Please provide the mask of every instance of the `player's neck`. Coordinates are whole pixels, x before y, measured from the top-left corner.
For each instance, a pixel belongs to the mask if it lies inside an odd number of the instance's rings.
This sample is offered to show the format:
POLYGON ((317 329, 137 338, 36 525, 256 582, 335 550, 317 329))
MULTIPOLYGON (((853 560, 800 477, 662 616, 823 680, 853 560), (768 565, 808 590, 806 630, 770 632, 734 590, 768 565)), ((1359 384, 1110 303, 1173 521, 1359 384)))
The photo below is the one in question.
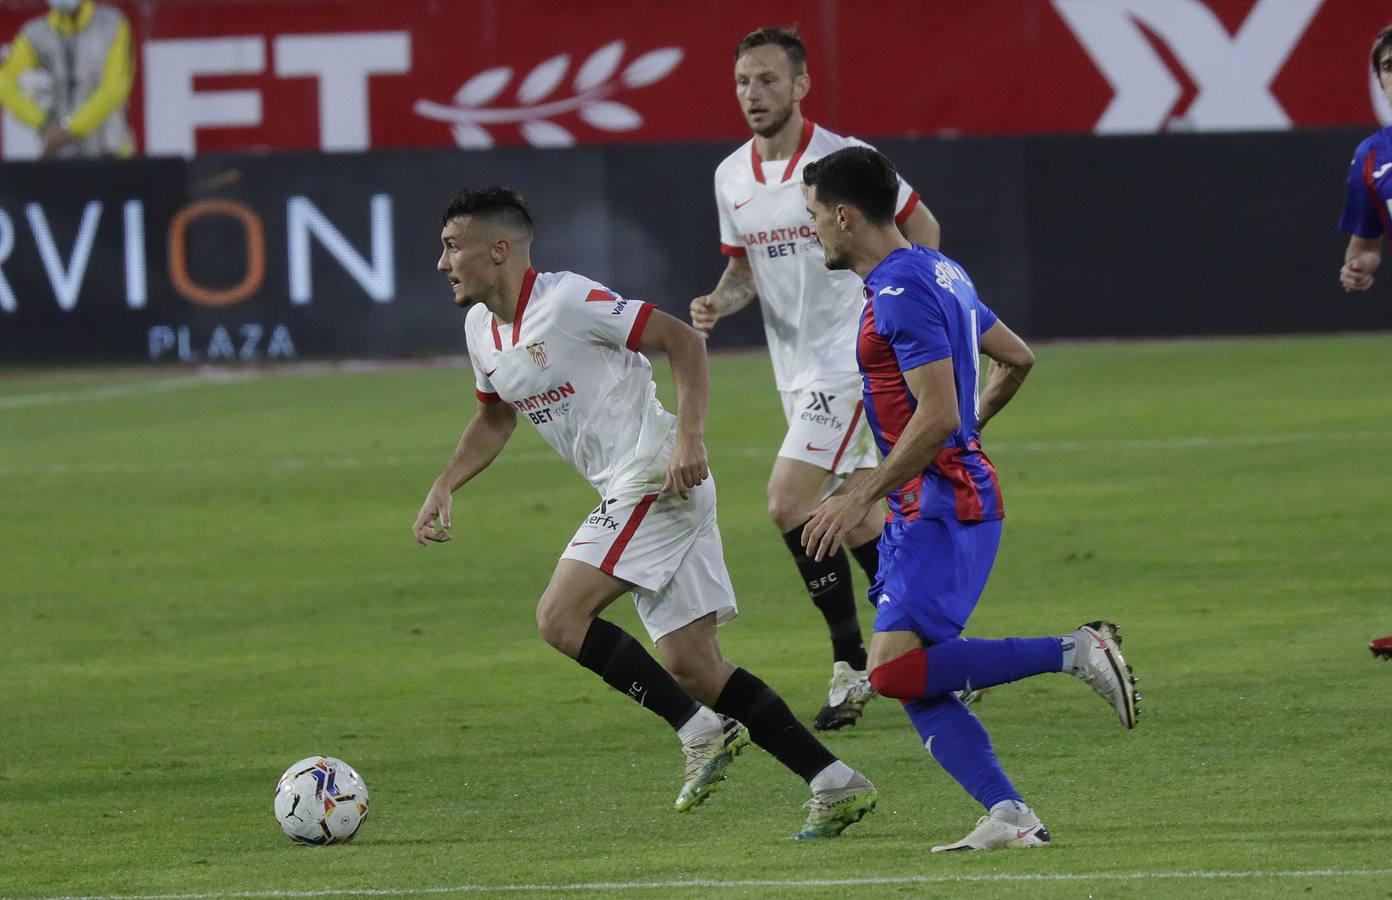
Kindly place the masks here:
POLYGON ((801 140, 804 127, 804 120, 799 108, 795 107, 788 120, 776 134, 766 137, 759 135, 754 136, 755 147, 762 162, 789 160, 796 152, 801 140))
POLYGON ((526 273, 531 267, 529 262, 524 261, 519 265, 507 265, 500 274, 499 279, 490 294, 481 301, 499 321, 505 323, 512 323, 515 319, 520 300, 521 289, 526 279, 526 273))
POLYGON ((850 255, 850 268, 863 279, 889 255, 896 250, 910 248, 912 245, 894 225, 871 233, 860 246, 852 249, 850 255))

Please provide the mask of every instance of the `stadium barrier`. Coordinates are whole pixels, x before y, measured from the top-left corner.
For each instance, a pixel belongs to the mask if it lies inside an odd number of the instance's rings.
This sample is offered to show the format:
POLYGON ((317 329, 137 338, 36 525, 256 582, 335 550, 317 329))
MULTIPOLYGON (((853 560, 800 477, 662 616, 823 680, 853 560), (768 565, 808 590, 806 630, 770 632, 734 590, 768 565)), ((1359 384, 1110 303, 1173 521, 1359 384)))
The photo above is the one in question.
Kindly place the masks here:
MULTIPOLYGON (((613 146, 544 151, 510 148, 477 153, 402 150, 347 154, 286 154, 6 165, 0 184, 0 364, 104 361, 247 362, 301 358, 392 357, 462 352, 462 317, 438 271, 440 213, 457 186, 498 183, 515 186, 529 199, 540 227, 533 255, 539 269, 575 269, 683 317, 690 299, 713 286, 721 270, 711 176, 728 145, 701 144, 654 147, 613 146)), ((1392 328, 1392 307, 1379 284, 1372 295, 1344 295, 1335 284, 1346 238, 1336 231, 1348 162, 1362 130, 1183 136, 984 138, 880 142, 944 224, 944 249, 971 271, 984 297, 1022 333, 1035 338, 1255 334, 1392 328)), ((763 341, 757 310, 750 308, 717 327, 713 344, 738 347, 763 341)))

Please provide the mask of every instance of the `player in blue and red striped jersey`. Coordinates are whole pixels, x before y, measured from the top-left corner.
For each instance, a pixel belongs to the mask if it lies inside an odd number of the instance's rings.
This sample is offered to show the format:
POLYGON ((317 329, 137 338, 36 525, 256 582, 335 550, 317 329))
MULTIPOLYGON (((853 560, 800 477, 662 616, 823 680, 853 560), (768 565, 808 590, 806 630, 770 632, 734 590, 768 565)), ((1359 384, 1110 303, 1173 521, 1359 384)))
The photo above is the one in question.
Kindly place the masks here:
MULTIPOLYGON (((1373 274, 1381 262, 1383 236, 1392 239, 1392 126, 1377 132, 1362 142, 1356 150, 1349 171, 1346 206, 1340 221, 1340 230, 1350 234, 1344 262, 1339 274, 1339 282, 1346 292, 1369 290, 1373 283, 1373 274)), ((1392 25, 1382 29, 1375 38, 1370 57, 1372 69, 1388 99, 1392 102, 1392 25)), ((1392 659, 1392 635, 1370 641, 1370 650, 1376 656, 1392 659)))
POLYGON ((870 680, 879 694, 900 699, 930 754, 988 811, 964 839, 933 850, 984 850, 1046 846, 1051 836, 1002 770, 985 729, 955 694, 1049 672, 1072 672, 1109 702, 1125 728, 1135 727, 1138 699, 1114 623, 1093 621, 1062 637, 963 640, 960 636, 985 587, 999 546, 1004 510, 998 475, 980 445, 980 429, 1010 401, 1035 362, 1031 350, 981 301, 967 272, 943 254, 907 241, 893 223, 897 173, 885 156, 868 147, 849 147, 814 162, 803 171, 804 195, 829 268, 850 269, 866 284, 858 348, 867 417, 884 459, 872 475, 821 504, 802 534, 807 553, 818 559, 832 551, 876 503, 887 498, 890 512, 879 546, 880 566, 871 592, 878 608, 869 656, 870 680), (991 359, 985 392, 977 397, 979 354, 991 359))

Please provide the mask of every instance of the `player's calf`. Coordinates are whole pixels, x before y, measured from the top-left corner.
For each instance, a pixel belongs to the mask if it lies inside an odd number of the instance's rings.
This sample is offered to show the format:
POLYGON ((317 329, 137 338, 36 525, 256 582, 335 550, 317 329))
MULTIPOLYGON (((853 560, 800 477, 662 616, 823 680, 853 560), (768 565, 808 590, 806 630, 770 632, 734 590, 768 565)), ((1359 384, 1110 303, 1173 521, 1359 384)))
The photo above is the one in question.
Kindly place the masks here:
POLYGON ((927 687, 928 656, 924 648, 917 648, 875 667, 869 672, 869 681, 875 691, 881 695, 907 702, 925 697, 927 687))

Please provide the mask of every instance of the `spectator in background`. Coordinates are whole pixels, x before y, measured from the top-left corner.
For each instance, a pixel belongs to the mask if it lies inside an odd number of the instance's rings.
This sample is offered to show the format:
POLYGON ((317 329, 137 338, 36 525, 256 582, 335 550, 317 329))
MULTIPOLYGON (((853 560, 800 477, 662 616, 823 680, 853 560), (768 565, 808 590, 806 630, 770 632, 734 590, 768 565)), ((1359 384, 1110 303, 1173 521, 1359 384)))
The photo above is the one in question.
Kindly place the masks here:
MULTIPOLYGON (((1339 274, 1340 284, 1346 292, 1370 290, 1382 258, 1381 242, 1384 236, 1392 238, 1392 221, 1389 217, 1392 201, 1392 126, 1377 132, 1362 142, 1355 152, 1349 171, 1346 204, 1339 228, 1350 235, 1344 262, 1339 274)), ((1392 100, 1392 25, 1382 29, 1375 39, 1370 58, 1371 66, 1385 94, 1392 100)), ((1392 634, 1370 641, 1370 649, 1375 656, 1392 660, 1392 634)))
POLYGON ((125 109, 134 78, 129 25, 124 15, 114 7, 87 0, 48 0, 50 13, 27 21, 11 44, 9 54, 0 70, 0 101, 17 119, 41 134, 44 158, 68 157, 130 156, 135 148, 125 109), (50 88, 37 97, 20 86, 20 74, 37 69, 47 76, 50 88))

